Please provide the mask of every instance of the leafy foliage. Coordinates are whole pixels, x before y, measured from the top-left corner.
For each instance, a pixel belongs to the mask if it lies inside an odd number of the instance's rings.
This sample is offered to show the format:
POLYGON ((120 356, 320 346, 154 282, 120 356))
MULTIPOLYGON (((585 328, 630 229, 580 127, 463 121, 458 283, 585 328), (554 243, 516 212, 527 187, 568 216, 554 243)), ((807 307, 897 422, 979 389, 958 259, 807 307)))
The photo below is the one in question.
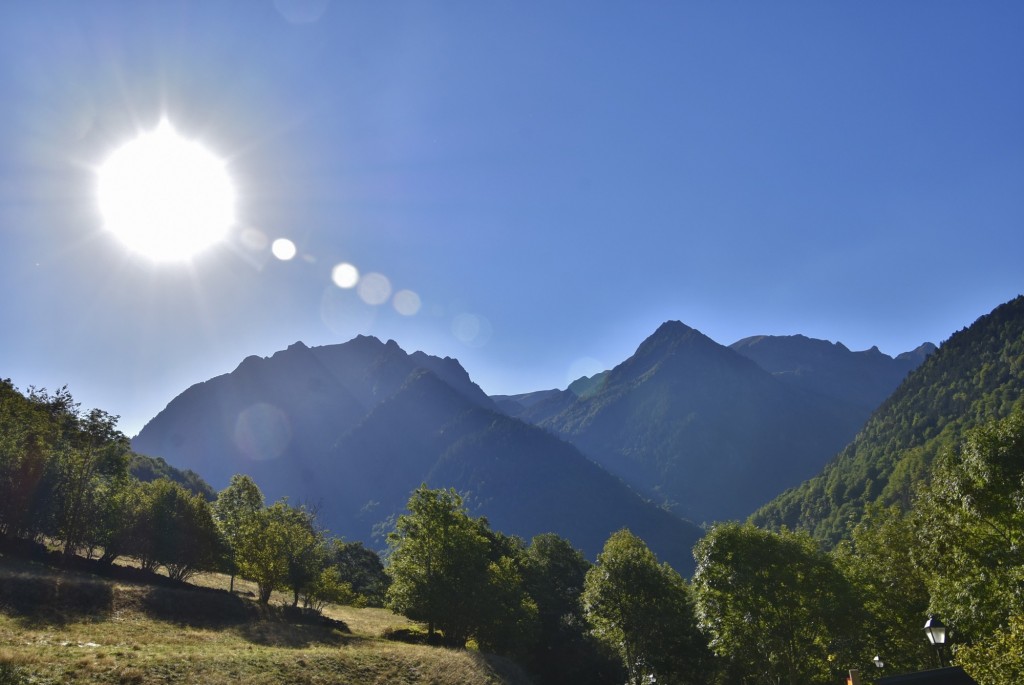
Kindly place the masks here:
POLYGON ((725 661, 725 682, 738 683, 774 682, 795 685, 837 682, 843 669, 856 662, 859 651, 857 640, 865 620, 854 589, 808 535, 786 531, 771 533, 746 524, 728 523, 715 526, 694 550, 697 566, 694 582, 698 623, 709 636, 711 650, 725 661))
POLYGON ((320 612, 328 602, 339 605, 350 605, 359 604, 360 597, 353 589, 351 583, 344 581, 339 570, 336 566, 327 566, 322 569, 317 577, 303 587, 303 606, 320 612))
POLYGON ((987 685, 1014 685, 1024 680, 1024 616, 1018 615, 1010 616, 1005 627, 1001 627, 983 640, 959 648, 956 653, 957 662, 980 683, 987 685))
POLYGON ((387 592, 388 606, 412 619, 427 621, 429 638, 433 639, 438 628, 442 633, 445 645, 464 647, 475 626, 487 583, 489 544, 476 522, 467 515, 461 497, 453 490, 431 490, 422 484, 411 496, 408 506, 409 513, 398 518, 395 529, 388 537, 390 552, 388 572, 393 581, 387 592))
POLYGON ((362 600, 368 606, 380 607, 384 606, 385 594, 391 581, 378 554, 365 546, 362 542, 349 542, 334 540, 330 549, 330 562, 338 569, 340 576, 362 600))
POLYGON ((296 603, 303 587, 307 584, 317 580, 324 566, 316 552, 320 542, 312 526, 311 517, 305 510, 292 508, 283 500, 242 519, 235 548, 235 561, 240 575, 257 583, 259 602, 267 604, 274 590, 291 589, 296 603))
POLYGON ((185 581, 198 572, 215 568, 221 556, 221 539, 209 506, 204 498, 188 491, 182 486, 166 479, 137 485, 138 495, 133 513, 134 526, 131 532, 127 551, 142 560, 144 567, 153 568, 162 565, 167 569, 169 577, 175 580, 185 581))
POLYGON ((254 519, 264 506, 264 495, 249 476, 237 474, 232 477, 228 487, 219 493, 213 507, 214 516, 225 542, 225 560, 232 577, 231 588, 233 589, 234 576, 238 570, 238 553, 244 541, 244 534, 254 523, 254 519))
POLYGON ((553 685, 573 682, 620 684, 626 676, 618 655, 592 635, 584 614, 581 600, 586 574, 592 565, 569 541, 555 534, 548 533, 534 537, 522 556, 521 569, 526 590, 537 606, 538 636, 534 649, 523 659, 539 682, 553 685))
POLYGON ((12 537, 35 537, 47 535, 62 541, 65 555, 69 556, 81 547, 93 547, 100 532, 95 523, 107 518, 105 509, 114 494, 127 480, 128 439, 116 429, 117 417, 98 409, 83 413, 66 388, 50 393, 32 388, 23 396, 8 379, 0 383, 0 503, 0 533, 12 537))
POLYGON ((705 658, 703 644, 697 632, 688 588, 682 578, 666 564, 659 564, 643 541, 624 529, 615 533, 609 538, 594 567, 587 571, 582 601, 587 618, 598 638, 619 652, 632 685, 642 685, 649 682, 684 683, 697 682, 705 658))
POLYGON ((1024 616, 1024 442, 1024 409, 1002 420, 991 422, 969 432, 961 449, 944 453, 936 464, 935 475, 928 487, 924 488, 913 518, 920 529, 922 566, 933 569, 931 588, 931 608, 947 618, 967 640, 978 640, 1009 628, 1010 618, 1024 616))
POLYGON ((835 565, 857 590, 860 604, 868 614, 864 626, 863 651, 855 663, 868 670, 872 657, 882 651, 890 672, 900 673, 926 669, 933 666, 934 654, 921 632, 929 601, 928 581, 931 573, 919 564, 917 529, 912 521, 896 506, 884 507, 876 504, 869 507, 864 517, 853 529, 849 540, 842 542, 831 552, 835 565))

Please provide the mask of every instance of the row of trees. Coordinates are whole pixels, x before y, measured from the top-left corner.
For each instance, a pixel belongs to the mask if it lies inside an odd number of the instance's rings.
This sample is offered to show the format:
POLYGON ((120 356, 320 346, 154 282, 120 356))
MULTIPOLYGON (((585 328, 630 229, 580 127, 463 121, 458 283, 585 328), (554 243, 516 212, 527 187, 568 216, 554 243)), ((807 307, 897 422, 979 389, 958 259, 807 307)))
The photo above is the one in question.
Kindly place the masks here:
POLYGON ((940 613, 952 627, 952 658, 984 685, 1009 685, 1024 672, 1024 411, 970 432, 963 445, 940 456, 931 482, 919 489, 910 510, 873 506, 848 539, 827 552, 805 532, 763 530, 751 524, 726 523, 713 526, 693 550, 697 565, 691 584, 656 559, 642 541, 624 529, 612 535, 592 566, 562 538, 541 535, 528 545, 490 530, 485 519, 470 518, 455 491, 418 489, 391 537, 389 606, 441 632, 443 643, 459 647, 472 638, 483 648, 516 655, 546 682, 713 683, 775 683, 791 685, 841 682, 848 668, 875 674, 872 658, 879 654, 887 665, 885 673, 910 672, 935 667, 936 656, 921 629, 929 613, 940 613))
POLYGON ((268 506, 252 479, 237 475, 213 503, 165 479, 144 483, 128 475, 129 443, 116 429, 116 418, 98 410, 82 413, 66 390, 20 393, 7 381, 0 381, 0 537, 58 540, 65 555, 98 553, 103 564, 129 554, 149 569, 164 568, 169 576, 184 581, 200 570, 223 570, 257 582, 262 603, 276 590, 289 591, 292 603, 318 608, 326 602, 379 602, 426 624, 429 640, 449 646, 475 645, 520 659, 542 682, 723 683, 835 683, 850 666, 872 673, 871 658, 878 653, 895 673, 932 667, 935 656, 922 638, 921 625, 928 612, 940 612, 953 628, 955 659, 985 685, 1014 682, 1024 671, 1024 540, 1024 411, 972 431, 962 445, 939 456, 932 479, 918 490, 908 510, 875 506, 836 549, 824 551, 804 532, 768 532, 749 524, 730 523, 713 526, 695 548, 696 572, 690 583, 656 559, 644 543, 626 530, 613 534, 593 565, 567 541, 554 535, 539 535, 529 543, 491 530, 486 519, 471 517, 455 491, 418 488, 388 539, 387 572, 376 554, 361 545, 334 540, 317 527, 314 511, 279 501, 268 506))
POLYGON ((129 451, 128 441, 116 428, 117 418, 97 409, 83 414, 65 387, 52 394, 30 388, 25 397, 7 380, 0 380, 0 535, 9 538, 37 538, 43 536, 62 541, 64 554, 70 556, 78 549, 98 546, 108 533, 103 527, 117 519, 113 511, 128 480, 127 468, 129 451))
POLYGON ((259 602, 267 603, 275 589, 291 592, 293 607, 302 600, 304 606, 320 610, 325 603, 348 604, 381 604, 388 581, 378 554, 358 543, 348 543, 330 537, 317 526, 315 512, 305 507, 292 507, 284 499, 265 507, 263 493, 247 475, 235 475, 225 490, 221 491, 211 509, 225 545, 223 569, 231 574, 232 589, 236 574, 257 583, 259 602))
POLYGON ((239 575, 258 583, 260 601, 267 602, 273 590, 289 590, 293 603, 320 608, 325 602, 381 604, 388 579, 377 554, 359 544, 334 540, 317 527, 314 512, 279 501, 267 507, 256 484, 248 476, 236 476, 214 503, 165 478, 143 483, 128 473, 132 456, 127 438, 116 429, 117 418, 97 409, 84 414, 65 387, 52 394, 32 387, 24 396, 6 379, 0 382, 0 538, 59 541, 65 556, 98 554, 99 563, 109 565, 122 556, 133 556, 145 570, 164 569, 170 578, 184 582, 200 571, 222 570, 239 575))

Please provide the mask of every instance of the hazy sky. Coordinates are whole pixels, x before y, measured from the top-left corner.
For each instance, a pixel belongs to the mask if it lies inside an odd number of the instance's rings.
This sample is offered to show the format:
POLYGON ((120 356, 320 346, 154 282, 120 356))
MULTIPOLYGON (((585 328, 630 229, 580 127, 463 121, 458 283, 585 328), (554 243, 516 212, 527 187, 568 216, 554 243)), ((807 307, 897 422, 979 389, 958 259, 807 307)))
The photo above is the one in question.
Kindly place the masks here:
POLYGON ((187 386, 233 369, 247 355, 267 356, 299 339, 311 346, 343 342, 361 332, 460 361, 489 394, 545 389, 620 362, 664 320, 679 319, 726 345, 751 334, 803 334, 896 355, 926 341, 938 342, 1024 290, 1024 2, 574 2, 424 1, 50 2, 35 0, 0 7, 0 374, 20 386, 68 387, 85 406, 120 414, 130 436, 187 386), (156 263, 129 251, 102 226, 95 195, 97 166, 117 147, 163 118, 225 159, 238 192, 237 221, 227 240, 186 263, 156 263), (341 289, 330 278, 341 261, 357 266, 366 289, 341 289), (299 253, 289 262, 273 258, 269 244, 278 237, 293 240, 299 253))

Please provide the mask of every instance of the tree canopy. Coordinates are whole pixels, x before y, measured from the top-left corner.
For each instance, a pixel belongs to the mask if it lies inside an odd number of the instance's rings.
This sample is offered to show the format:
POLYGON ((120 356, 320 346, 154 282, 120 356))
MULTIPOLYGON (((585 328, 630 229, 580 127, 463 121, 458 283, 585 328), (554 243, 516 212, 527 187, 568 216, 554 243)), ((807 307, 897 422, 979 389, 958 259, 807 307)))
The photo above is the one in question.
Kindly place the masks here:
POLYGON ((695 547, 697 570, 694 577, 697 616, 701 629, 707 633, 712 651, 724 660, 728 681, 740 683, 773 682, 800 685, 835 682, 846 667, 856 663, 860 649, 857 643, 865 618, 854 589, 807 534, 784 531, 774 534, 748 524, 729 523, 716 525, 695 547))
POLYGON ((670 683, 698 682, 701 668, 706 660, 703 642, 697 632, 688 586, 668 564, 660 564, 644 542, 624 528, 613 534, 607 541, 594 566, 587 571, 582 599, 585 614, 597 637, 619 653, 632 685, 642 685, 649 682, 670 683))

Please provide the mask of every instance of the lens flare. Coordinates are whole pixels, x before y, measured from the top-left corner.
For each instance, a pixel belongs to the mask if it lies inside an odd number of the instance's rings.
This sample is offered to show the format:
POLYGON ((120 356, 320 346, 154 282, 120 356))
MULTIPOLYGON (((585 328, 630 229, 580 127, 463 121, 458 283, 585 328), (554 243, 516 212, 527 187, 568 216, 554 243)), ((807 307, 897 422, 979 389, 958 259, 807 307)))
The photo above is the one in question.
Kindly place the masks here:
POLYGON ((380 305, 385 303, 390 299, 392 288, 391 284, 388 278, 382 274, 373 272, 367 274, 360 279, 357 291, 360 297, 366 304, 374 306, 380 305))
POLYGON ((250 406, 240 413, 235 423, 234 440, 236 447, 245 455, 251 459, 261 461, 275 459, 283 454, 291 442, 292 434, 290 423, 287 416, 279 409, 271 404, 261 402, 250 406))
POLYGON ((400 314, 404 316, 413 316, 418 313, 422 305, 421 300, 418 294, 408 289, 404 289, 396 292, 392 300, 392 304, 395 310, 400 314))
POLYGON ((490 322, 484 317, 469 313, 461 313, 454 318, 452 324, 452 333, 459 341, 471 347, 477 348, 485 346, 489 341, 493 333, 490 322))
POLYGON ((342 262, 336 265, 332 270, 332 280, 335 285, 343 289, 349 289, 355 287, 359 281, 359 271, 354 265, 342 262))
POLYGON ((276 258, 282 261, 288 261, 294 258, 297 253, 297 249, 294 243, 290 240, 286 238, 279 238, 274 240, 271 246, 271 252, 276 258))

